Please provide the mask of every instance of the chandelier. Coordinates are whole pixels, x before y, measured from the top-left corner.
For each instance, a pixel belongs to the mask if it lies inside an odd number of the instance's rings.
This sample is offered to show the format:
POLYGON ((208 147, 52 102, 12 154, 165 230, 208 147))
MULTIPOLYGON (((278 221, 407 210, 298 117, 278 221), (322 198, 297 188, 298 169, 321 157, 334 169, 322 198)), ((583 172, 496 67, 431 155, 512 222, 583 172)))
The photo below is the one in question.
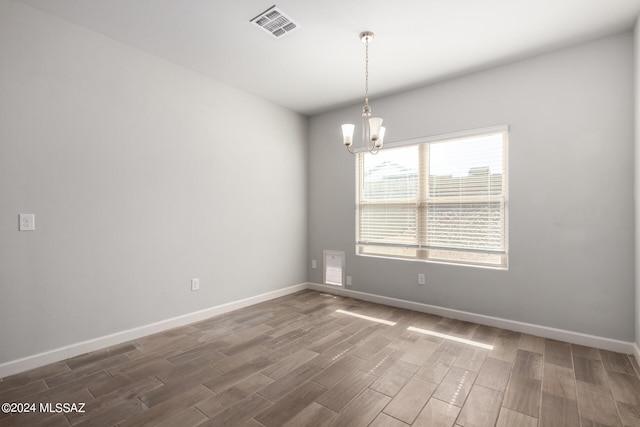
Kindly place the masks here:
POLYGON ((385 132, 385 127, 382 127, 383 118, 371 117, 371 108, 368 103, 369 77, 369 43, 374 37, 374 33, 369 31, 364 31, 359 34, 360 39, 365 45, 365 92, 364 105, 362 111, 362 144, 358 147, 353 147, 353 137, 355 126, 354 124, 342 124, 343 142, 348 151, 354 154, 357 153, 367 151, 373 154, 377 154, 383 145, 383 140, 385 132))

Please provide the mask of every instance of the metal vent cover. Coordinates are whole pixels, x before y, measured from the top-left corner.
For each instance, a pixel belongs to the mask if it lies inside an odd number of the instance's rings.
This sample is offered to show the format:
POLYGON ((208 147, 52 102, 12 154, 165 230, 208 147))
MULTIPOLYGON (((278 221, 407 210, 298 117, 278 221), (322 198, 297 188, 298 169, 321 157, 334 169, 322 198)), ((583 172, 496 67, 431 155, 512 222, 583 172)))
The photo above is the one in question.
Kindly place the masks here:
POLYGON ((278 38, 293 31, 300 27, 296 23, 275 5, 274 5, 254 18, 249 21, 253 23, 274 36, 274 37, 278 38))

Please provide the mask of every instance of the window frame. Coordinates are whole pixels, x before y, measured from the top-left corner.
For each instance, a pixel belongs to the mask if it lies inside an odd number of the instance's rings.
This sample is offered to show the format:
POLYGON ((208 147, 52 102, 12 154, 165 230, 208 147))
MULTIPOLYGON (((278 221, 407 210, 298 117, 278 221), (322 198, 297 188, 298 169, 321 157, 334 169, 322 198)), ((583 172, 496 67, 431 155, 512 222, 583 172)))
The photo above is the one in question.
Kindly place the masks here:
POLYGON ((362 159, 367 153, 361 153, 356 156, 356 236, 355 253, 359 256, 377 257, 459 265, 502 270, 508 270, 509 238, 509 186, 509 163, 508 159, 509 131, 508 125, 502 125, 394 142, 384 144, 386 149, 417 145, 419 159, 418 166, 419 174, 417 199, 385 199, 384 203, 373 200, 362 200, 361 196, 364 192, 364 169, 361 165, 362 159), (494 195, 483 195, 448 196, 433 197, 429 195, 429 145, 489 135, 502 134, 502 194, 498 196, 494 195), (504 251, 480 250, 423 245, 421 242, 427 242, 427 211, 430 206, 452 202, 465 204, 499 202, 501 212, 504 218, 501 224, 501 234, 504 251), (361 238, 361 226, 360 226, 362 206, 389 205, 388 200, 397 205, 416 206, 416 231, 417 245, 390 244, 386 245, 363 242, 361 238), (486 258, 492 255, 499 257, 500 263, 469 260, 474 252, 486 258), (458 258, 438 256, 444 252, 459 254, 458 258))

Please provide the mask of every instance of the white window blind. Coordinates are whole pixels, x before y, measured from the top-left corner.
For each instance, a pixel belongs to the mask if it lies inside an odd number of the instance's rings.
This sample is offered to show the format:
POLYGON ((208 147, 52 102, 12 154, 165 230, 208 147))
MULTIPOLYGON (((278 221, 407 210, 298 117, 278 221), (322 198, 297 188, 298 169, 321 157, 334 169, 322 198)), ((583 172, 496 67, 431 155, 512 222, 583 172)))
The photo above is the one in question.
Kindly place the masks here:
POLYGON ((507 130, 502 128, 472 132, 465 132, 463 136, 449 136, 404 146, 386 148, 375 155, 364 153, 358 155, 357 254, 399 257, 507 268, 507 130))

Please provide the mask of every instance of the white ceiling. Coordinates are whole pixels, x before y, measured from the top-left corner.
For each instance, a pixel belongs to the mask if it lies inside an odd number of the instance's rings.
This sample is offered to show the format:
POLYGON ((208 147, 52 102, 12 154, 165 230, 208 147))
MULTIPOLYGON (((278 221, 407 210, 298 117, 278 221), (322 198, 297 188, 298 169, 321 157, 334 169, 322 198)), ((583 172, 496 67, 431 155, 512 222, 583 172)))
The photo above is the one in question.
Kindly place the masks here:
POLYGON ((640 0, 317 0, 278 0, 275 4, 301 27, 278 40, 248 21, 275 3, 270 0, 21 0, 26 3, 193 70, 304 114, 312 114, 361 100, 364 93, 364 47, 357 35, 364 30, 374 31, 376 36, 370 47, 370 97, 403 90, 579 42, 630 29, 640 12, 640 0))

